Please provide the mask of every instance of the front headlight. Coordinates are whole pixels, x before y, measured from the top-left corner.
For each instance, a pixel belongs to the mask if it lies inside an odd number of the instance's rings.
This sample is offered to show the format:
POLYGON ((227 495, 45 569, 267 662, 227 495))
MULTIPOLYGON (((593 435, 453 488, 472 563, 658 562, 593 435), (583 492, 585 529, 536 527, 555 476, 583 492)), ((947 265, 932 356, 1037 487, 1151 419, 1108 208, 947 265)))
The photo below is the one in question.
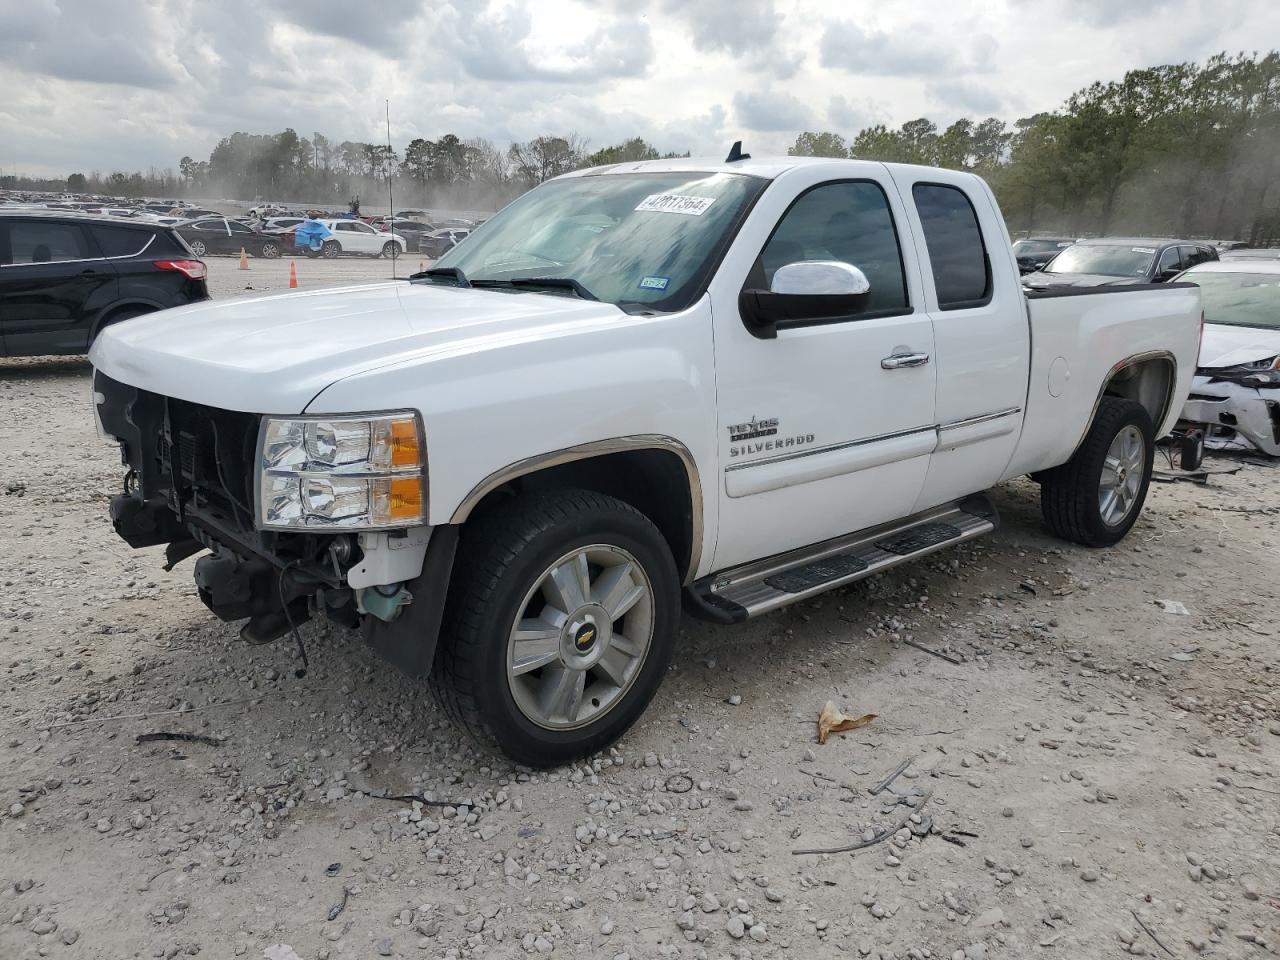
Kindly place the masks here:
POLYGON ((266 529, 329 528, 356 529, 399 528, 422 524, 426 518, 426 486, 424 445, 419 417, 410 411, 371 416, 296 418, 264 418, 260 435, 259 492, 258 514, 261 526, 266 529))

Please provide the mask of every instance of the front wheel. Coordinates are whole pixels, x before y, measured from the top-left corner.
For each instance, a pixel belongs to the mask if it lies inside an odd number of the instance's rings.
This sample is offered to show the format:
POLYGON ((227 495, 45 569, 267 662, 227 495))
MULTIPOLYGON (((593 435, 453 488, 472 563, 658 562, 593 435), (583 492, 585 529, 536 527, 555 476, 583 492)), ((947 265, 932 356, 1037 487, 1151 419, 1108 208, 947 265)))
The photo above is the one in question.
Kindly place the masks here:
POLYGON ((336 241, 330 240, 324 242, 321 251, 322 256, 327 259, 332 259, 337 257, 341 252, 341 245, 336 241))
POLYGON ((464 530, 432 676, 432 689, 445 712, 482 745, 495 746, 517 762, 537 767, 557 766, 601 749, 620 737, 641 715, 660 684, 670 660, 679 612, 679 586, 674 561, 666 541, 648 518, 615 498, 584 491, 566 491, 510 501, 464 530))
POLYGON ((207 244, 202 240, 196 239, 189 241, 189 246, 193 254, 198 258, 202 258, 206 256, 208 252, 207 244))
POLYGON ((260 256, 266 259, 278 259, 281 255, 280 245, 274 241, 265 241, 262 245, 260 251, 260 256))
POLYGON ((1084 442, 1069 462, 1046 473, 1041 483, 1041 507, 1045 521, 1057 536, 1087 546, 1109 546, 1121 540, 1130 530, 1139 516, 1150 484, 1154 457, 1154 428, 1147 410, 1136 402, 1115 397, 1104 397, 1084 442))
POLYGON ((382 257, 390 259, 397 259, 400 255, 400 249, 398 244, 393 241, 387 241, 383 246, 381 252, 382 257))

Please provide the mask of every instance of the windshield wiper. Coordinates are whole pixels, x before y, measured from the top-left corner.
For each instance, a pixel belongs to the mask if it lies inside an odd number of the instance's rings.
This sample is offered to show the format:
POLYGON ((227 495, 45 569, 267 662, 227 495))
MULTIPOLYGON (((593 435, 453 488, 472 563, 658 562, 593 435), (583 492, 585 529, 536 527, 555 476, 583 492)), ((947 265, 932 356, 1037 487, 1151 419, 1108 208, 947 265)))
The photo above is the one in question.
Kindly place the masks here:
POLYGON ((567 277, 515 277, 500 279, 478 279, 470 285, 477 287, 492 286, 510 286, 514 287, 563 289, 571 291, 578 297, 585 300, 595 301, 599 299, 576 279, 567 277))
POLYGON ((441 278, 452 279, 458 287, 468 288, 473 286, 461 269, 456 267, 433 267, 423 271, 411 274, 408 280, 441 278))

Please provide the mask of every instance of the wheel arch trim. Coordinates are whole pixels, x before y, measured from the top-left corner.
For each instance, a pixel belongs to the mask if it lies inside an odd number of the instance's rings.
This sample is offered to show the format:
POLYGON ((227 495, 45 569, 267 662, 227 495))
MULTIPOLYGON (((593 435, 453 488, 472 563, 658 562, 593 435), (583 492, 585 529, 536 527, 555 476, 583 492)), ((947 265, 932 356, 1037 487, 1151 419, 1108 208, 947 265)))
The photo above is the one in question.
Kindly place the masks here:
POLYGON ((90 330, 90 340, 96 338, 113 314, 137 308, 145 308, 143 312, 153 312, 166 309, 165 305, 153 300, 140 297, 132 296, 128 298, 113 301, 99 310, 92 323, 90 330))
POLYGON ((1072 450, 1072 457, 1080 449, 1092 428, 1102 401, 1117 375, 1129 367, 1152 360, 1159 360, 1168 364, 1169 374, 1164 395, 1160 405, 1160 415, 1152 417, 1154 430, 1158 433, 1161 425, 1168 416, 1176 389, 1178 367, 1177 360, 1172 352, 1165 350, 1152 350, 1134 354, 1119 361, 1110 368, 1103 380, 1081 434, 1072 450))
POLYGON ((689 485, 691 533, 686 582, 695 577, 701 560, 704 534, 704 512, 702 487, 696 462, 688 447, 673 437, 657 434, 641 434, 588 442, 524 458, 492 472, 472 488, 452 512, 449 524, 464 524, 476 506, 490 493, 509 482, 554 466, 616 453, 655 450, 673 453, 679 458, 685 471, 689 485))

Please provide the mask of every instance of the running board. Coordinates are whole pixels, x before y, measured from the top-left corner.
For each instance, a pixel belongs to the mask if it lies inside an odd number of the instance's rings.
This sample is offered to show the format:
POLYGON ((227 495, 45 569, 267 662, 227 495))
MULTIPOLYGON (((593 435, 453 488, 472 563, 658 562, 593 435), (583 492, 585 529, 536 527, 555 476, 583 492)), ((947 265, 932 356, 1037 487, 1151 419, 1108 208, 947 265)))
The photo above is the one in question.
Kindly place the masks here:
POLYGON ((691 614, 714 622, 736 623, 870 576, 890 568, 993 531, 1000 524, 996 509, 984 493, 900 520, 720 572, 691 584, 686 591, 686 604, 691 614))

